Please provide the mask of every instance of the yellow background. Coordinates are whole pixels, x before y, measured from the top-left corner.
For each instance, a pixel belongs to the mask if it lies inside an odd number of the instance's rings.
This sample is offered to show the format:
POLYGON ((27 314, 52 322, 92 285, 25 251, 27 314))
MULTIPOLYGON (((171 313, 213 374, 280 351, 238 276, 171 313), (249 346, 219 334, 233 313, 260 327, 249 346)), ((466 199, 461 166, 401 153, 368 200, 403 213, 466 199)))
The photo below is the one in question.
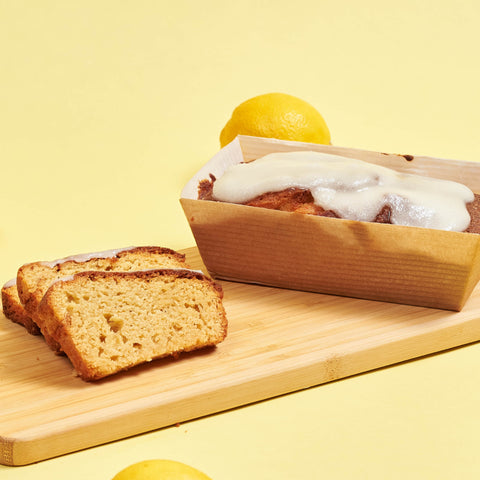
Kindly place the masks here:
MULTIPOLYGON (((323 114, 331 130, 333 144, 396 153, 422 154, 473 161, 479 160, 480 94, 480 3, 476 0, 457 1, 303 0, 186 1, 104 1, 0 0, 0 154, 1 170, 0 273, 5 281, 14 276, 20 263, 130 245, 156 244, 178 249, 195 244, 177 199, 184 182, 219 149, 218 135, 236 105, 254 95, 274 91, 290 93, 310 102, 323 114)), ((474 345, 359 376, 26 467, 0 467, 1 479, 109 479, 125 465, 148 458, 168 458, 189 463, 217 480, 326 478, 331 479, 479 479, 478 437, 480 429, 479 343, 474 345)))

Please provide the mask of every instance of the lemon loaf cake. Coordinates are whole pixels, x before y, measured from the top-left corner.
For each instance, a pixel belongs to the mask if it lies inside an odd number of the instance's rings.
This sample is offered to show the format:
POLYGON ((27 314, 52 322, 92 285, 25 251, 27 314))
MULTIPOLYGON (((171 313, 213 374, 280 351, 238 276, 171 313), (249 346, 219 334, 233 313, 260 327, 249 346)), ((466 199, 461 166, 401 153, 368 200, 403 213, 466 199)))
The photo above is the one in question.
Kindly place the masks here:
POLYGON ((386 167, 343 156, 310 151, 271 153, 250 162, 231 165, 218 179, 211 173, 209 179, 202 179, 198 186, 198 199, 233 203, 284 211, 370 222, 395 224, 461 232, 480 233, 480 196, 464 185, 454 181, 398 172, 386 167))
POLYGON ((67 355, 79 376, 86 381, 96 380, 151 360, 218 344, 225 338, 227 331, 227 321, 222 301, 223 295, 222 287, 201 272, 184 269, 157 269, 131 272, 113 272, 89 271, 76 274, 54 282, 46 292, 39 306, 38 313, 51 335, 67 355))
POLYGON ((19 298, 27 313, 39 328, 49 346, 56 352, 61 352, 60 346, 53 340, 43 324, 37 313, 37 309, 44 294, 52 283, 62 277, 84 271, 131 271, 160 268, 187 268, 184 255, 167 248, 159 247, 148 247, 133 247, 76 255, 57 260, 28 263, 19 268, 17 275, 17 286, 19 298))
POLYGON ((2 298, 2 306, 5 317, 15 323, 22 325, 27 331, 33 335, 40 335, 40 330, 36 323, 33 321, 24 308, 19 297, 15 278, 5 284, 2 288, 1 294, 2 298))

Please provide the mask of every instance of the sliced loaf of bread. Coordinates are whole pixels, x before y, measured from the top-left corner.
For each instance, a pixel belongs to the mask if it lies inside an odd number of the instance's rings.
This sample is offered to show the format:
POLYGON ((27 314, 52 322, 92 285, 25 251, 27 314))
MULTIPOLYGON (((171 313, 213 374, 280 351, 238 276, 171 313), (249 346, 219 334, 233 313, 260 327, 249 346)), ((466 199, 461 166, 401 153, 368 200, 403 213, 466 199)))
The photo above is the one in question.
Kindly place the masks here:
POLYGON ((200 272, 183 269, 158 269, 145 271, 119 272, 86 271, 57 281, 50 286, 40 302, 38 313, 43 325, 69 358, 79 376, 86 381, 96 380, 151 360, 218 344, 225 338, 227 331, 227 321, 222 301, 223 293, 221 286, 200 272))
POLYGON ((184 255, 167 248, 157 247, 129 247, 127 248, 76 255, 53 261, 28 263, 19 268, 17 275, 17 287, 20 300, 27 314, 38 327, 45 338, 48 345, 57 353, 61 353, 61 347, 51 336, 37 313, 38 307, 44 295, 52 283, 62 277, 84 271, 135 271, 148 269, 169 268, 187 268, 184 255))

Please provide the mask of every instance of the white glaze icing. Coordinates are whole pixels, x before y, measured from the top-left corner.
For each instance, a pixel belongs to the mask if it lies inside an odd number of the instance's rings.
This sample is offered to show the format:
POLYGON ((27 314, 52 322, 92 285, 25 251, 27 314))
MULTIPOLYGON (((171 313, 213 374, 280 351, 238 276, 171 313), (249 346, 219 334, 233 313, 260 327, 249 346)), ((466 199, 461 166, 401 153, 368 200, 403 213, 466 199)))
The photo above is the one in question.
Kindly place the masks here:
POLYGON ((13 278, 11 279, 3 285, 3 288, 9 288, 15 286, 17 282, 16 279, 17 278, 13 278))
POLYGON ((336 155, 307 151, 269 154, 252 162, 238 164, 231 167, 213 184, 213 195, 216 200, 232 203, 244 203, 264 193, 273 192, 296 187, 310 190, 316 204, 333 211, 343 218, 362 221, 372 221, 385 204, 392 208, 391 220, 393 224, 457 231, 464 231, 470 223, 470 217, 465 204, 474 200, 474 194, 469 188, 456 182, 397 172, 388 168, 359 160, 336 155))
POLYGON ((74 261, 80 263, 86 262, 95 258, 114 258, 119 252, 130 250, 136 247, 124 247, 126 248, 113 249, 97 252, 93 252, 81 254, 74 255, 51 261, 42 261, 38 263, 48 267, 52 268, 61 263, 69 261, 74 261))

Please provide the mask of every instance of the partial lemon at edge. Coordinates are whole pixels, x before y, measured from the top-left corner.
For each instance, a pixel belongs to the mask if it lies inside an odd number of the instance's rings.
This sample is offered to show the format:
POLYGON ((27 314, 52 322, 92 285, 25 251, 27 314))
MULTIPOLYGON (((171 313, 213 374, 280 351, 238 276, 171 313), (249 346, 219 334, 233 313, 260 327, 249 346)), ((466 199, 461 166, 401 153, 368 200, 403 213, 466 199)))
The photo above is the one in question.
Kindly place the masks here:
POLYGON ((112 480, 213 480, 200 471, 188 465, 176 461, 160 459, 146 460, 130 465, 115 475, 112 480))

